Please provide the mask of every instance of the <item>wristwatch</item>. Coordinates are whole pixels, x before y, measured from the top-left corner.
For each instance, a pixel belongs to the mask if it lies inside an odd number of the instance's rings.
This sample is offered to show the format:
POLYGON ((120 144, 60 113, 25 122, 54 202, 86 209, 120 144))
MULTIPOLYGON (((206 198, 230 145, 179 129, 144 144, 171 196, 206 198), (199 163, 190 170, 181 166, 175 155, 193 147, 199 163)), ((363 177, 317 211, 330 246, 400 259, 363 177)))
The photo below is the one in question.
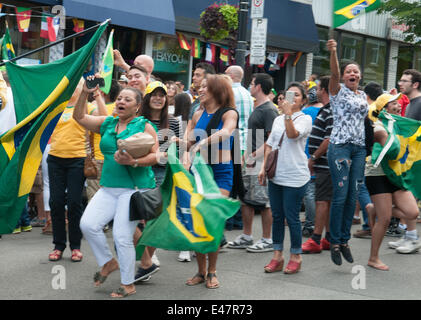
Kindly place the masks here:
POLYGON ((293 118, 291 117, 293 116, 289 115, 286 114, 285 116, 285 120, 290 120, 293 118))
POLYGON ((312 161, 313 159, 313 161, 317 160, 317 159, 313 153, 310 157, 312 161))

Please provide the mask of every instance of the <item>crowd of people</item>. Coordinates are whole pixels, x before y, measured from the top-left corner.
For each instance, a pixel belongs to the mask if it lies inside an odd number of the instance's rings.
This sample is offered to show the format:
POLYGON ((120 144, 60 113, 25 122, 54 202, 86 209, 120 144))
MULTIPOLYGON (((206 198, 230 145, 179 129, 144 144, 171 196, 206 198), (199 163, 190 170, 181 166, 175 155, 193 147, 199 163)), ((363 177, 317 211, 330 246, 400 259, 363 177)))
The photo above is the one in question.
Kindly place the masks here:
MULTIPOLYGON (((301 270, 303 262, 302 255, 330 250, 332 263, 342 265, 342 258, 352 264, 353 257, 350 245, 351 227, 362 209, 364 224, 353 236, 372 239, 368 265, 379 270, 389 270, 379 257, 379 249, 394 216, 404 229, 398 241, 389 242, 388 246, 400 253, 415 253, 421 247, 416 228, 419 211, 415 197, 410 191, 402 190, 391 183, 381 168, 372 166, 370 154, 374 143, 385 144, 388 134, 380 122, 368 118, 370 104, 391 113, 421 121, 421 72, 412 69, 406 70, 399 81, 399 91, 384 92, 380 84, 372 83, 360 88, 361 70, 357 63, 348 63, 341 68, 338 60, 335 40, 329 40, 327 45, 330 52, 330 75, 318 77, 314 74, 308 81, 288 83, 285 91, 275 92, 272 76, 264 73, 253 74, 248 91, 242 84, 244 72, 240 66, 229 66, 223 74, 217 74, 211 64, 202 62, 195 66, 191 87, 185 91, 180 81, 165 81, 153 74, 154 60, 146 55, 137 56, 132 66, 127 64, 118 50, 114 50, 115 65, 125 71, 117 81, 113 81, 109 94, 105 94, 97 87, 89 90, 84 79, 80 81, 52 135, 46 150, 33 191, 38 214, 32 221, 32 227, 43 227, 43 233, 52 233, 54 247, 48 258, 51 262, 62 259, 68 240, 73 262, 82 262, 81 240, 83 235, 92 249, 100 270, 94 274, 94 286, 99 287, 113 271, 120 270, 121 284, 111 297, 124 297, 136 293, 136 283, 150 280, 160 267, 155 248, 146 247, 136 271, 135 247, 145 226, 144 221, 129 221, 129 199, 136 190, 142 192, 159 187, 164 181, 168 146, 175 142, 183 152, 180 157, 186 169, 190 168, 192 156, 199 152, 208 163, 222 195, 240 199, 242 208, 227 222, 227 229, 242 229, 241 235, 228 242, 224 236, 220 246, 256 253, 273 251, 273 256, 262 268, 266 273, 279 272, 294 274, 301 270), (127 138, 138 132, 149 133, 156 142, 147 155, 137 158, 117 149, 117 140, 127 138), (84 160, 92 152, 99 175, 85 181, 84 160), (261 215, 262 237, 254 242, 252 228, 256 211, 261 215), (115 259, 107 243, 105 232, 111 227, 117 255, 115 259), (290 244, 288 262, 285 267, 284 242, 287 225, 289 230, 290 244), (304 204, 305 220, 299 218, 304 204), (242 155, 236 162, 235 153, 242 155)), ((199 271, 185 282, 188 287, 204 283, 207 288, 216 290, 220 285, 217 275, 218 251, 206 254, 194 253, 199 271)), ((27 206, 14 233, 31 230, 27 206)), ((192 261, 191 251, 180 251, 178 260, 184 262, 192 261)))

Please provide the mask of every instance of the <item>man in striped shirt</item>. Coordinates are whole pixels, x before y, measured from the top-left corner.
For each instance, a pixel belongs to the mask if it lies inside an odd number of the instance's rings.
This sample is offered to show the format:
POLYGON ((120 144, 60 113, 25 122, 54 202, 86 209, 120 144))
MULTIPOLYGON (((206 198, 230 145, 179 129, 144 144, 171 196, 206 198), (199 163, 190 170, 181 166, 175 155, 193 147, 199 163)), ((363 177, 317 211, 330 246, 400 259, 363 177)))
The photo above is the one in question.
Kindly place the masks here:
POLYGON ((308 164, 312 175, 315 174, 316 194, 315 193, 316 209, 315 225, 313 234, 302 246, 303 253, 319 253, 323 250, 330 250, 329 218, 330 203, 332 198, 332 185, 327 158, 327 150, 329 143, 329 139, 333 125, 333 117, 329 102, 329 96, 328 87, 330 78, 326 76, 321 78, 317 88, 317 95, 318 99, 323 105, 314 121, 312 131, 310 135, 308 145, 310 156, 308 164), (326 227, 326 233, 325 238, 321 239, 322 232, 324 227, 326 227))
POLYGON ((248 90, 241 85, 244 73, 242 67, 238 66, 231 66, 226 69, 225 73, 233 80, 232 87, 234 94, 236 108, 239 114, 239 122, 240 144, 240 148, 243 154, 246 149, 246 139, 247 135, 248 121, 249 117, 253 110, 253 99, 251 95, 248 90))

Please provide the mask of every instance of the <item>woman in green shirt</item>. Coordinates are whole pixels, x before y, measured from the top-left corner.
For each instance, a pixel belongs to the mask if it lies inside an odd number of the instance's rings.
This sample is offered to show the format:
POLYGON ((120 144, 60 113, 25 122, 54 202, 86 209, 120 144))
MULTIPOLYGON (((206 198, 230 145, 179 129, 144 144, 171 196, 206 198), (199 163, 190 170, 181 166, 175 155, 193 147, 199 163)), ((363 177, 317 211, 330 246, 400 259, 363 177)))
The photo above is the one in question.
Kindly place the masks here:
POLYGON ((156 132, 148 120, 142 117, 135 117, 140 106, 142 97, 139 90, 131 88, 126 88, 121 91, 116 101, 116 109, 117 117, 91 116, 85 113, 88 94, 96 89, 88 89, 84 83, 83 91, 75 107, 73 116, 76 121, 88 130, 101 134, 100 149, 104 156, 104 164, 100 182, 101 188, 90 201, 82 217, 80 224, 81 229, 92 250, 101 269, 94 277, 96 287, 100 286, 111 272, 120 269, 121 277, 121 287, 112 293, 111 297, 119 298, 136 293, 134 284, 135 250, 133 242, 133 235, 138 221, 129 221, 129 203, 131 195, 135 192, 135 185, 143 188, 138 191, 144 191, 151 188, 155 188, 155 180, 151 166, 157 163, 158 141, 156 132), (154 137, 155 143, 149 154, 141 158, 135 159, 127 152, 120 152, 117 147, 117 140, 127 138, 138 132, 144 132, 154 137), (104 226, 113 219, 113 236, 118 256, 117 261, 113 256, 108 246, 103 230, 104 226))

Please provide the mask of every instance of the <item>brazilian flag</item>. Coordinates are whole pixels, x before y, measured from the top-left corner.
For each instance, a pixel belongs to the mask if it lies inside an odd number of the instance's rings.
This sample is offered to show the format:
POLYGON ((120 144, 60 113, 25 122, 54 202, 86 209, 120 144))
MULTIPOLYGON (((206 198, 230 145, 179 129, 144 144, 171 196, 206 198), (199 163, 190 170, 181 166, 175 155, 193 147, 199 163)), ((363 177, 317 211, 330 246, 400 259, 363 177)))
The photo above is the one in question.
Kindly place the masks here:
POLYGON ((333 28, 336 28, 355 18, 361 13, 365 11, 366 12, 372 11, 380 7, 381 3, 381 0, 333 0, 333 28))
POLYGON ((195 158, 191 169, 192 173, 188 172, 177 157, 177 147, 173 143, 168 150, 168 161, 165 179, 161 186, 163 202, 163 212, 159 217, 148 222, 137 247, 137 260, 141 257, 145 245, 170 250, 190 250, 202 253, 217 252, 222 238, 226 220, 233 216, 238 210, 240 206, 239 201, 223 196, 214 180, 212 169, 207 165, 199 154, 195 158))
POLYGON ((375 166, 381 164, 383 170, 390 181, 395 185, 403 189, 411 191, 417 198, 421 199, 421 121, 419 121, 390 114, 383 110, 379 115, 379 119, 388 133, 388 139, 383 147, 379 144, 375 142, 372 153, 372 160, 375 166))
POLYGON ((63 59, 43 65, 25 66, 19 66, 14 63, 7 62, 6 67, 13 93, 17 122, 16 126, 0 136, 0 234, 11 233, 16 226, 27 200, 28 195, 31 190, 46 145, 61 115, 91 59, 93 53, 98 40, 108 25, 106 21, 98 29, 91 39, 88 44, 63 59))

